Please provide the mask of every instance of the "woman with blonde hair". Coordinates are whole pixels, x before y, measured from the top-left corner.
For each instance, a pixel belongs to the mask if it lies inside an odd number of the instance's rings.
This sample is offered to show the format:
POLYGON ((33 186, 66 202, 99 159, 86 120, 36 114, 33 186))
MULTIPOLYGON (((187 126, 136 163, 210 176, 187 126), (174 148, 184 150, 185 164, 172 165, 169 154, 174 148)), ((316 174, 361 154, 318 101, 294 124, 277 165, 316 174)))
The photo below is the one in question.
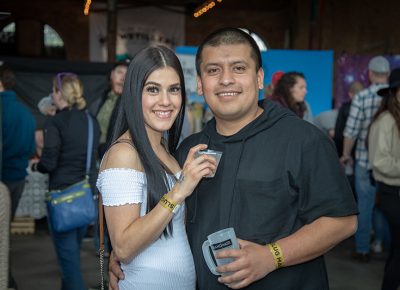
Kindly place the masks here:
MULTIPOLYGON (((39 162, 31 164, 31 170, 49 174, 49 190, 62 190, 84 179, 86 172, 86 167, 88 136, 88 118, 92 118, 93 128, 93 146, 89 178, 93 189, 96 177, 96 168, 95 163, 100 132, 97 120, 86 111, 86 102, 83 96, 83 86, 77 75, 70 73, 58 73, 53 80, 53 91, 52 96, 53 102, 57 109, 57 114, 47 119, 44 128, 44 145, 41 158, 39 162)), ((66 232, 56 232, 49 223, 50 231, 62 273, 62 290, 86 290, 80 268, 80 244, 86 232, 87 226, 83 226, 66 232)))

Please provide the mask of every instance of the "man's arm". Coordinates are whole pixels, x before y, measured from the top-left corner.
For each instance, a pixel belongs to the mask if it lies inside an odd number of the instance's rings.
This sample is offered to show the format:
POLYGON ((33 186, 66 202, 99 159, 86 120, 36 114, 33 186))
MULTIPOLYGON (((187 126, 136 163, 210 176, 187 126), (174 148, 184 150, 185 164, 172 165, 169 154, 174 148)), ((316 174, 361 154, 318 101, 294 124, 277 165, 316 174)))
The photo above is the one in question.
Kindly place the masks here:
POLYGON ((351 103, 349 113, 343 133, 344 138, 343 143, 343 150, 341 158, 340 156, 340 161, 342 165, 346 165, 350 161, 351 163, 351 152, 355 144, 355 142, 360 131, 362 126, 362 121, 364 118, 364 110, 363 106, 362 97, 360 94, 357 94, 351 103))
POLYGON ((340 161, 342 165, 346 165, 350 160, 350 163, 352 159, 351 156, 351 152, 355 144, 355 139, 347 137, 345 137, 343 143, 343 150, 341 158, 340 156, 340 161))
MULTIPOLYGON (((321 217, 310 224, 304 226, 296 232, 289 236, 276 241, 279 245, 282 251, 285 266, 289 266, 294 265, 308 261, 324 254, 340 242, 352 235, 356 231, 357 225, 357 220, 355 215, 344 217, 321 217)), ((229 276, 221 276, 218 281, 233 289, 240 289, 266 276, 275 269, 275 263, 271 252, 267 246, 261 245, 246 241, 240 240, 241 249, 237 250, 229 250, 221 251, 216 257, 221 258, 234 257, 235 261, 229 264, 217 267, 217 271, 222 272, 235 272, 229 276)))

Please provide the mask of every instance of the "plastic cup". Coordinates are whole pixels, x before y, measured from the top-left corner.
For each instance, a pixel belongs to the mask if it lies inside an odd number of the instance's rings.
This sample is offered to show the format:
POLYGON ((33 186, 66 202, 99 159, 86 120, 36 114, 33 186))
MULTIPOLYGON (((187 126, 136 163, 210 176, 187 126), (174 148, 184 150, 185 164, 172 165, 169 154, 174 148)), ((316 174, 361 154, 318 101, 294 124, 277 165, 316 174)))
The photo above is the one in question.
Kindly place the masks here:
POLYGON ((209 150, 205 150, 197 151, 195 154, 195 158, 196 158, 202 155, 208 155, 216 159, 216 170, 211 174, 204 177, 208 178, 211 178, 215 176, 215 173, 218 167, 222 154, 222 152, 214 150, 211 150, 207 149, 209 150))

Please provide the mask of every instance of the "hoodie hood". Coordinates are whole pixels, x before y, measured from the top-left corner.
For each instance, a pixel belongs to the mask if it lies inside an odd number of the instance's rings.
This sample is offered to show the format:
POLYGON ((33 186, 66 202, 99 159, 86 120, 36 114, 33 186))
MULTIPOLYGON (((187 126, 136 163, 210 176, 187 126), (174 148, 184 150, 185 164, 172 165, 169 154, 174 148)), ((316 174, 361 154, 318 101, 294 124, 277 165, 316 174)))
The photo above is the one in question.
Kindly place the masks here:
POLYGON ((254 120, 250 123, 244 127, 238 132, 233 135, 227 137, 219 135, 216 130, 216 122, 214 117, 210 122, 209 121, 206 125, 204 129, 204 134, 210 139, 217 140, 223 138, 226 143, 242 142, 248 139, 262 131, 266 130, 274 126, 277 122, 283 118, 290 116, 297 116, 287 109, 281 107, 274 102, 269 100, 265 100, 263 104, 264 112, 254 120))

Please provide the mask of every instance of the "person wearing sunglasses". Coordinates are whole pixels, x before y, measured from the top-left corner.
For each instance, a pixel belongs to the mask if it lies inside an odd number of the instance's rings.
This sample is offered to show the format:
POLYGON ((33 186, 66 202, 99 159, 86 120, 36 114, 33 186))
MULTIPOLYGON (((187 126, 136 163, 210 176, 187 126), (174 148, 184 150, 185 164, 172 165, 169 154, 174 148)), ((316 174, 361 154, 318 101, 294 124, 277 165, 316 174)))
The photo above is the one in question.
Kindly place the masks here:
MULTIPOLYGON (((86 160, 88 136, 88 122, 87 115, 85 111, 86 106, 86 102, 83 96, 83 86, 77 75, 70 73, 58 73, 53 80, 53 91, 52 95, 53 103, 56 106, 58 113, 53 116, 48 118, 44 126, 44 145, 40 161, 31 164, 32 171, 38 171, 42 173, 49 173, 49 190, 61 190, 83 179, 86 173, 86 160)), ((69 231, 60 233, 53 230, 49 224, 51 236, 53 241, 62 275, 62 290, 81 290, 85 289, 84 283, 80 267, 80 244, 87 230, 87 226, 80 227, 69 231)), ((94 186, 96 177, 96 158, 99 141, 100 133, 98 122, 94 117, 90 116, 93 122, 93 142, 92 161, 89 179, 94 186)))

